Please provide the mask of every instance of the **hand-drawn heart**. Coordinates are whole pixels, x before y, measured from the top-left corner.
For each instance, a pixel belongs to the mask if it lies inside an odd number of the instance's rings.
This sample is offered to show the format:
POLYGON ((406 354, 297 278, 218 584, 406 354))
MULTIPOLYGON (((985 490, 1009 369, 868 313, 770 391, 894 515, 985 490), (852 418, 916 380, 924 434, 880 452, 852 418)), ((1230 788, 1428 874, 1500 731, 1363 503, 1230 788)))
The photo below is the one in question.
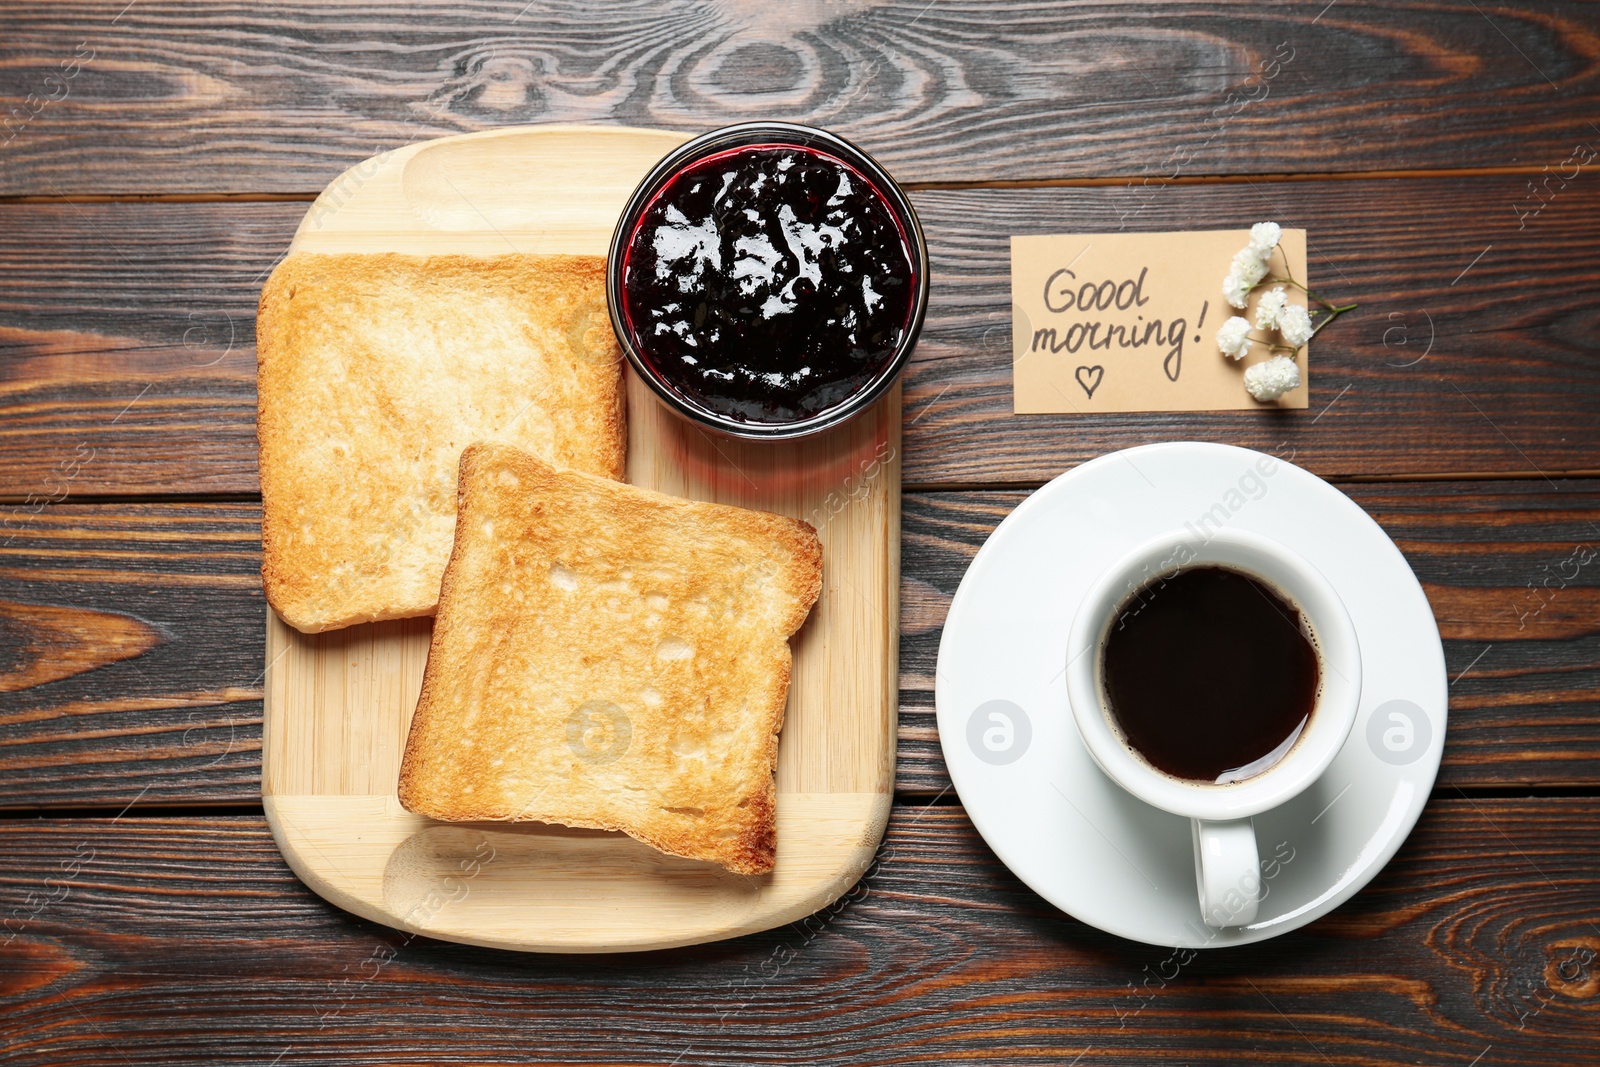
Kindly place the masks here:
POLYGON ((1104 375, 1104 368, 1100 365, 1080 366, 1075 370, 1075 377, 1078 383, 1085 391, 1088 397, 1092 399, 1093 394, 1100 384, 1104 375))

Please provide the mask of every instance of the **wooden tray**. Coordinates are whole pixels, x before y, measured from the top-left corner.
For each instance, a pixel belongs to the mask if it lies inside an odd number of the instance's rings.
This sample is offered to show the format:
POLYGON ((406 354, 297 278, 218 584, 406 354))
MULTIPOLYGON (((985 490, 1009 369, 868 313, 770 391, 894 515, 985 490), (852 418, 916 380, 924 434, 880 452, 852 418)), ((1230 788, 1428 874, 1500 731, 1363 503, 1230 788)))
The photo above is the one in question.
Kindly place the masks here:
MULTIPOLYGON (((766 877, 735 876, 711 864, 665 856, 622 835, 528 823, 444 824, 410 814, 395 799, 400 760, 428 651, 432 620, 416 619, 304 636, 268 612, 262 797, 275 840, 297 876, 328 901, 371 920, 435 938, 519 950, 587 952, 664 948, 741 935, 795 921, 827 905, 853 885, 872 861, 890 806, 896 730, 899 551, 899 390, 840 431, 800 444, 746 444, 708 436, 671 415, 629 375, 629 481, 666 492, 782 512, 814 523, 824 544, 824 585, 811 617, 794 640, 793 683, 778 756, 778 866, 766 877)), ((686 136, 675 132, 609 127, 517 127, 447 138, 379 155, 345 172, 320 195, 297 231, 290 250, 315 252, 604 254, 621 206, 648 168, 686 136)))

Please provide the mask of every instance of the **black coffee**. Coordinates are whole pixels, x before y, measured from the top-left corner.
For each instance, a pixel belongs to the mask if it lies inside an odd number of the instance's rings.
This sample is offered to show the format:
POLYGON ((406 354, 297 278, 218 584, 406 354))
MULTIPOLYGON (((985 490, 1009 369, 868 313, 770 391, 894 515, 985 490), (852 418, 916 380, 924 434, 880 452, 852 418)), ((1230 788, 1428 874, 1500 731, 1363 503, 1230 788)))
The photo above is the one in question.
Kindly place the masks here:
POLYGON ((1234 781, 1266 770, 1290 749, 1315 707, 1319 680, 1318 656, 1299 610, 1267 586, 1239 571, 1203 565, 1150 581, 1129 599, 1111 625, 1103 655, 1103 679, 1110 709, 1128 744, 1153 766, 1174 777, 1209 782, 1234 781))

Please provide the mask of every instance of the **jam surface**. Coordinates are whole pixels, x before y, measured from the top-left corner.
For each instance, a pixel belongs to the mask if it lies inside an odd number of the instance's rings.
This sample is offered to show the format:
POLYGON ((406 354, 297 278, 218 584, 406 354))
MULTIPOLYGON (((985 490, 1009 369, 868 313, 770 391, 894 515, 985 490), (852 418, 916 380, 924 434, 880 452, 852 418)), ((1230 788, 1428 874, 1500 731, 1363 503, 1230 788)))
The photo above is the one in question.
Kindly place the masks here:
POLYGON ((814 417, 851 399, 888 366, 911 323, 915 294, 913 262, 905 234, 883 194, 863 174, 835 156, 796 146, 758 145, 726 151, 695 162, 671 178, 641 214, 629 241, 624 267, 624 315, 635 349, 686 399, 721 416, 745 423, 782 424, 814 417))

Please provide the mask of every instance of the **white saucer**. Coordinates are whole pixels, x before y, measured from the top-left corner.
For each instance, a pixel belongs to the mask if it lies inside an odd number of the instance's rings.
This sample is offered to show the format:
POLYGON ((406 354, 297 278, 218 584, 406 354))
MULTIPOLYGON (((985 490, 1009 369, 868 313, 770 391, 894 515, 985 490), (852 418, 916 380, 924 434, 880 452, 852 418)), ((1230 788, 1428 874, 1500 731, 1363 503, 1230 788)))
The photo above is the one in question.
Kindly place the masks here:
POLYGON ((1424 593, 1398 548, 1369 516, 1338 490, 1289 462, 1240 448, 1205 443, 1171 443, 1132 448, 1085 463, 1038 490, 1001 523, 975 558, 953 600, 940 645, 936 685, 937 726, 952 781, 974 825, 1005 864, 1042 897, 1087 924, 1136 941, 1185 949, 1247 944, 1285 933, 1325 915, 1365 886, 1399 848, 1425 806, 1438 769, 1446 727, 1447 679, 1438 629, 1424 593), (1318 567, 1344 601, 1355 625, 1362 657, 1363 691, 1355 728, 1326 774, 1296 800, 1255 818, 1265 887, 1257 921, 1246 927, 1213 931, 1200 918, 1188 820, 1151 808, 1120 789, 1097 768, 1079 739, 1065 694, 1065 647, 1078 601, 1096 575, 1131 546, 1170 529, 1220 523, 1277 538, 1318 567))

